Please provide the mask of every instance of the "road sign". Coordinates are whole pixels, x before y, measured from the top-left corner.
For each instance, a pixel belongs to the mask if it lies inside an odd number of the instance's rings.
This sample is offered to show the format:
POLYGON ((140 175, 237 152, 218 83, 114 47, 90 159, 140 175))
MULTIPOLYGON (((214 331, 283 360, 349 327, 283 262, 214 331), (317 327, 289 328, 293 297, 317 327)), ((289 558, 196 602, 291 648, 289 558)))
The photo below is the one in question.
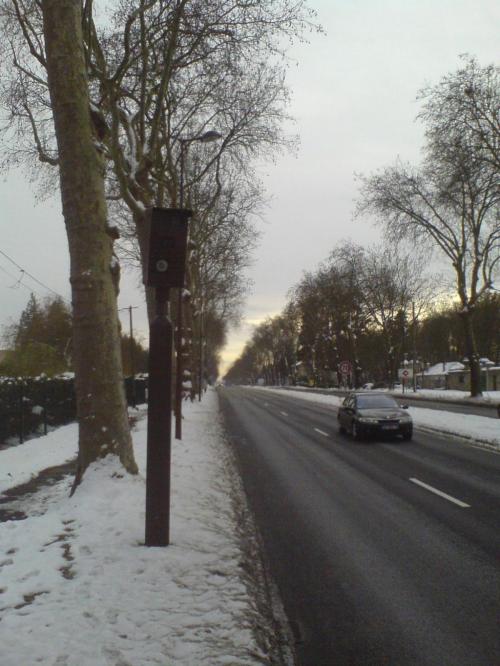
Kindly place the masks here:
POLYGON ((347 361, 344 361, 340 362, 339 367, 340 373, 343 375, 348 375, 351 373, 352 367, 350 361, 345 360, 347 361))
POLYGON ((403 369, 399 369, 398 374, 399 379, 401 379, 405 381, 413 377, 413 372, 412 368, 405 368, 403 369))

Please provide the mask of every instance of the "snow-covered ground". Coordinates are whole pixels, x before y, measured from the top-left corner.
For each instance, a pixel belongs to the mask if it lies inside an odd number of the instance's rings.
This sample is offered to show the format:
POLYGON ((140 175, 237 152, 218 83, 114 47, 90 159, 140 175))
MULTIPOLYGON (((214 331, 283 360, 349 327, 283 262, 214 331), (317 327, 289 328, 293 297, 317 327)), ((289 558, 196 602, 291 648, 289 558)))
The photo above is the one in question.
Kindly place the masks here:
MULTIPOLYGON (((271 664, 269 653, 291 662, 270 616, 270 604, 258 561, 258 545, 251 537, 254 528, 242 497, 241 484, 219 420, 216 392, 209 390, 202 403, 186 403, 182 442, 173 441, 171 544, 168 548, 145 548, 144 525, 146 442, 146 418, 139 418, 134 434, 135 455, 141 472, 137 477, 125 475, 112 457, 92 466, 74 497, 69 498, 71 479, 67 478, 21 501, 19 506, 29 517, 0 523, 0 666, 204 666, 271 664)), ((65 462, 77 453, 77 426, 69 425, 22 445, 0 451, 0 492, 26 481, 46 467, 65 462)), ((500 448, 500 420, 411 407, 416 427, 438 428, 500 448)), ((296 392, 293 397, 337 406, 342 398, 314 393, 296 392)), ((260 391, 280 389, 255 388, 260 391)))
MULTIPOLYGON (((456 390, 424 389, 419 389, 414 393, 412 389, 406 389, 405 394, 412 398, 419 398, 419 397, 449 401, 470 401, 476 403, 481 402, 489 404, 500 404, 500 391, 484 391, 480 397, 475 398, 471 398, 469 392, 456 390)), ((403 393, 402 388, 392 391, 394 393, 403 393)))
POLYGON ((61 464, 76 457, 78 437, 78 428, 75 422, 52 431, 47 437, 31 439, 23 444, 0 450, 0 493, 7 489, 29 481, 34 476, 44 469, 61 464))
MULTIPOLYGON (((460 437, 486 446, 500 449, 500 419, 429 409, 418 407, 409 407, 408 411, 412 416, 415 427, 435 430, 460 437)), ((345 399, 341 396, 330 395, 309 391, 297 391, 293 390, 293 398, 337 406, 345 399)), ((270 387, 250 387, 258 391, 270 391, 291 397, 290 390, 270 387)))
MULTIPOLYGON (((29 517, 0 523, 0 666, 199 666, 231 666, 270 663, 267 653, 273 650, 274 631, 266 609, 267 600, 256 592, 255 575, 248 573, 248 559, 257 560, 257 546, 243 542, 254 531, 242 498, 241 485, 219 421, 216 392, 209 390, 202 403, 186 404, 183 442, 173 441, 171 545, 165 549, 144 547, 145 500, 146 418, 139 419, 134 434, 134 448, 141 474, 134 477, 125 474, 112 456, 92 466, 74 496, 69 498, 70 478, 40 490, 36 496, 19 506, 29 517)), ((23 445, 0 451, 1 486, 2 490, 29 479, 44 467, 65 461, 77 452, 77 427, 70 425, 23 445)))
MULTIPOLYGON (((420 398, 454 402, 463 401, 476 403, 494 404, 492 405, 500 404, 500 391, 484 391, 480 397, 475 398, 471 398, 469 392, 456 390, 432 389, 419 389, 415 392, 411 389, 406 388, 404 394, 414 399, 420 398)), ((328 389, 318 389, 312 388, 295 386, 293 390, 301 393, 330 390, 328 389)), ((404 393, 401 386, 392 390, 384 389, 374 389, 378 392, 389 392, 396 395, 404 393)), ((345 392, 349 392, 350 389, 345 392)))

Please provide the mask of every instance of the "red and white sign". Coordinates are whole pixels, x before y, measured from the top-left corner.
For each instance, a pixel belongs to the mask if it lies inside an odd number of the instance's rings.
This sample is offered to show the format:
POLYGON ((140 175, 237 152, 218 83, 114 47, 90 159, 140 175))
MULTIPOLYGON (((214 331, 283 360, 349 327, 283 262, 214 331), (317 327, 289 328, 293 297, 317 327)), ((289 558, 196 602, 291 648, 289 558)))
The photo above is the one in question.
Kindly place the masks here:
POLYGON ((339 365, 339 369, 341 374, 344 375, 348 375, 351 373, 352 367, 350 361, 341 361, 339 365))

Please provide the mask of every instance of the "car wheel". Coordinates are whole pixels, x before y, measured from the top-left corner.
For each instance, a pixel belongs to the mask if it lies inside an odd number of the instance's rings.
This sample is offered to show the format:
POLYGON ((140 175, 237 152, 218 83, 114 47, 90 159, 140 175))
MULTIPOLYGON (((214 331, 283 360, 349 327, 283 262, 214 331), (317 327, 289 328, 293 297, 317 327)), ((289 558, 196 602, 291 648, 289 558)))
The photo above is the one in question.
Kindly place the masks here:
POLYGON ((411 431, 403 434, 403 440, 408 441, 410 441, 412 438, 412 431, 411 431))
POLYGON ((339 422, 338 427, 338 429, 341 434, 345 434, 346 432, 345 427, 341 424, 339 422))

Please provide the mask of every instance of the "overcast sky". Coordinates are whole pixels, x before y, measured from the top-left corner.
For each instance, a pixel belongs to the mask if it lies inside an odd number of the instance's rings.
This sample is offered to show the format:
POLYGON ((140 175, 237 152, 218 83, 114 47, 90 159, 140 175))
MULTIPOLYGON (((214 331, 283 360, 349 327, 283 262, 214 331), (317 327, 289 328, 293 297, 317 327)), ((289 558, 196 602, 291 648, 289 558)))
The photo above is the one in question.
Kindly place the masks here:
MULTIPOLYGON (((242 326, 231 333, 224 354, 224 367, 238 356, 254 325, 282 311, 288 290, 301 279, 302 272, 315 269, 340 240, 349 238, 365 245, 378 241, 381 233, 368 221, 353 220, 352 214, 357 190, 354 173, 367 173, 400 158, 418 163, 423 129, 414 119, 419 109, 415 94, 425 83, 437 83, 442 76, 460 67, 459 54, 474 54, 482 65, 500 61, 500 3, 496 0, 310 0, 327 35, 312 35, 309 43, 294 47, 290 53, 297 63, 290 66, 288 80, 293 96, 290 111, 297 123, 290 129, 301 137, 298 153, 262 167, 261 172, 270 200, 265 221, 257 223, 263 236, 248 275, 254 284, 245 306, 242 326)), ((69 300, 69 266, 67 245, 59 198, 37 205, 32 188, 21 173, 11 173, 0 184, 0 250, 42 283, 69 300)), ((52 293, 24 274, 0 253, 0 327, 19 317, 32 290, 42 297, 52 293)), ((137 276, 124 274, 118 307, 139 306, 134 312, 134 326, 147 340, 147 320, 137 276)), ((128 325, 128 316, 123 312, 123 323, 128 325)))

